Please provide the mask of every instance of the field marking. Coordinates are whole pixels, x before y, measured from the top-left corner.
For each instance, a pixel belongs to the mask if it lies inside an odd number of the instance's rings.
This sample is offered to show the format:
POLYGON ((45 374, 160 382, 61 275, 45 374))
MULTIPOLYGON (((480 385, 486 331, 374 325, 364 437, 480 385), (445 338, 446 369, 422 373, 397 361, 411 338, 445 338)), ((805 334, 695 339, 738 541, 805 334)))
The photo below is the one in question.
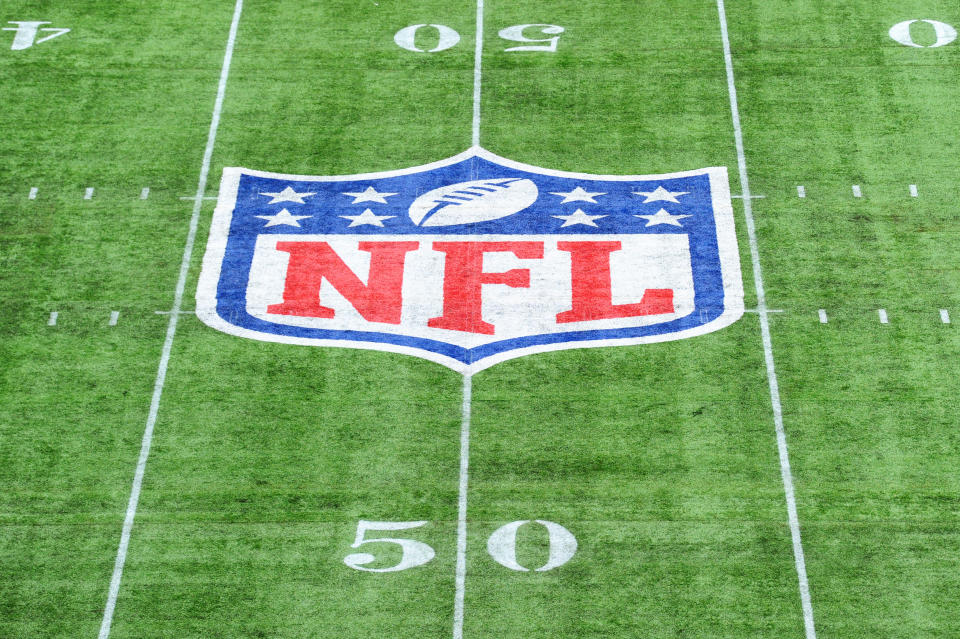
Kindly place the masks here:
POLYGON ((119 311, 111 311, 110 318, 108 324, 110 326, 116 326, 118 322, 119 315, 119 311))
POLYGON ((178 199, 186 201, 209 200, 214 200, 218 199, 217 196, 207 196, 195 195, 193 196, 182 196, 178 199))
POLYGON ((37 196, 38 192, 38 188, 36 187, 31 187, 28 195, 28 199, 33 200, 35 200, 37 196))
POLYGON ((785 311, 781 309, 765 309, 761 311, 761 309, 744 309, 744 313, 784 313, 785 311))
POLYGON ((818 311, 819 321, 822 325, 828 323, 828 317, 826 312, 825 309, 819 309, 818 311))
POLYGON ((457 558, 456 563, 453 639, 463 639, 465 581, 466 573, 467 524, 466 524, 470 431, 472 402, 472 375, 464 374, 463 379, 461 413, 460 457, 458 498, 457 558))
POLYGON ((482 59, 483 35, 483 19, 484 5, 483 0, 477 0, 476 21, 475 51, 474 74, 473 109, 472 136, 472 146, 479 146, 480 142, 481 108, 482 59))
POLYGON ((56 326, 59 313, 56 310, 50 313, 47 324, 49 326, 56 326))
POLYGON ((799 198, 805 198, 806 196, 805 187, 802 185, 798 185, 797 188, 797 194, 799 198))
POLYGON ((763 199, 767 197, 764 195, 732 195, 731 198, 738 199, 763 199))
POLYGON ((92 187, 87 187, 85 190, 84 196, 84 200, 91 200, 93 197, 94 192, 94 188, 92 187))
POLYGON ((888 324, 889 322, 887 313, 885 309, 878 309, 879 320, 881 324, 888 324))
POLYGON ((188 311, 178 310, 164 311, 158 310, 153 312, 156 314, 161 315, 180 314, 178 315, 193 314, 197 313, 194 311, 188 311))
POLYGON ((140 198, 141 200, 145 200, 149 197, 150 189, 149 187, 144 187, 141 191, 140 198))
POLYGON ((206 189, 212 155, 224 100, 225 92, 243 4, 243 0, 236 0, 235 8, 224 55, 217 93, 197 187, 197 193, 181 263, 174 299, 158 369, 136 468, 122 530, 107 600, 99 633, 99 639, 108 639, 121 581, 146 465, 152 441, 153 430, 157 417, 186 283, 203 200, 202 196, 206 189))
POLYGON ((951 324, 949 313, 947 309, 940 309, 939 313, 940 315, 941 322, 945 324, 951 324))
POLYGON ((913 184, 909 184, 909 189, 911 197, 918 197, 918 190, 917 185, 913 184))
MULTIPOLYGON (((765 294, 759 257, 755 226, 752 214, 752 200, 744 197, 743 205, 750 246, 750 250, 758 307, 765 361, 775 426, 782 480, 784 488, 803 615, 806 639, 816 639, 814 620, 796 505, 792 474, 789 459, 777 376, 775 368, 765 294)), ((750 193, 737 95, 736 91, 724 0, 717 0, 717 4, 723 47, 729 98, 738 162, 739 175, 744 195, 750 193)))
POLYGON ((854 197, 856 198, 860 198, 862 197, 862 193, 861 188, 859 185, 852 185, 852 192, 854 197))

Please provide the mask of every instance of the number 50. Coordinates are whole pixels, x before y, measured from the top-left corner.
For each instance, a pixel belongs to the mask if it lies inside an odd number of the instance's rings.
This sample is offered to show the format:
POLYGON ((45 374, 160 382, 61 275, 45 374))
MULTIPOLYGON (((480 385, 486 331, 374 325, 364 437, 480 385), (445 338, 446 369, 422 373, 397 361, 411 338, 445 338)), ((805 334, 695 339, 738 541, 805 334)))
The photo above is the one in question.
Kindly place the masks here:
MULTIPOLYGON (((351 554, 342 559, 347 566, 360 571, 380 573, 401 571, 426 564, 434 558, 436 552, 428 544, 411 539, 388 537, 367 537, 367 532, 396 531, 417 528, 427 525, 428 521, 400 522, 382 522, 359 520, 355 540, 351 547, 355 549, 369 543, 392 543, 401 547, 401 558, 397 564, 384 568, 370 568, 366 566, 376 561, 375 555, 365 552, 351 554)), ((534 522, 527 520, 512 522, 501 527, 490 536, 487 546, 489 555, 501 565, 515 571, 530 571, 519 563, 516 556, 516 538, 518 530, 523 526, 534 522)), ((545 520, 534 521, 547 529, 549 544, 549 554, 547 562, 535 571, 543 572, 562 566, 573 557, 577 549, 577 542, 573 534, 561 525, 545 520)))
MULTIPOLYGON (((418 24, 406 27, 398 31, 394 37, 395 43, 402 48, 414 52, 437 52, 452 48, 458 44, 461 38, 458 32, 448 26, 436 24, 418 24), (437 31, 438 39, 436 46, 431 49, 423 49, 418 47, 415 42, 417 33, 422 28, 432 28, 437 31)), ((505 40, 522 43, 537 43, 510 47, 503 50, 508 52, 531 51, 537 51, 556 52, 560 35, 565 31, 564 27, 556 25, 534 23, 510 26, 499 31, 498 35, 505 40), (524 36, 525 31, 532 33, 532 29, 538 29, 540 33, 551 37, 537 39, 524 36)))

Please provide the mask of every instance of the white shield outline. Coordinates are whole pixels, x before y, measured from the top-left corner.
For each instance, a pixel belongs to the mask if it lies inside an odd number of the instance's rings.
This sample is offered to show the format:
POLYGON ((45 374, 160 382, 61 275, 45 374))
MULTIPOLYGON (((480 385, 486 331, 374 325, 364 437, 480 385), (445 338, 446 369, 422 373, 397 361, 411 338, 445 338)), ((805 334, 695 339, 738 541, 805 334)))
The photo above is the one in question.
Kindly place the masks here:
POLYGON ((742 277, 727 167, 712 167, 675 173, 644 175, 602 175, 546 169, 501 157, 476 145, 459 154, 433 163, 390 171, 333 176, 299 175, 252 170, 239 167, 224 167, 218 198, 211 225, 196 295, 196 315, 203 323, 222 332, 239 337, 277 343, 374 350, 403 354, 433 361, 464 374, 471 374, 507 360, 537 353, 571 349, 637 345, 684 339, 717 331, 739 320, 744 312, 742 277), (643 336, 548 343, 506 350, 466 363, 450 356, 420 348, 389 343, 291 336, 263 332, 239 326, 220 316, 217 310, 217 292, 240 182, 241 175, 270 178, 279 180, 336 182, 388 178, 425 172, 455 164, 474 157, 478 157, 503 166, 533 173, 571 179, 618 181, 647 181, 708 175, 709 179, 724 296, 724 309, 720 316, 707 323, 675 332, 643 336))

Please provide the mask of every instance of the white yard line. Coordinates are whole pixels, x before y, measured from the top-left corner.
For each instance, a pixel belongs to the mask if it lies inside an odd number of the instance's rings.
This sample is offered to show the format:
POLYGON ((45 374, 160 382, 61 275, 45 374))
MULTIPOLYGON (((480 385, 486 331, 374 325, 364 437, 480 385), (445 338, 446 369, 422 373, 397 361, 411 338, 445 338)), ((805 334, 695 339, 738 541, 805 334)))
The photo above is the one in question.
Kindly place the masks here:
MULTIPOLYGON (((766 301, 752 209, 752 199, 745 197, 743 203, 756 291, 765 361, 776 434, 782 480, 784 488, 803 615, 806 639, 816 639, 815 625, 803 550, 792 476, 784 427, 779 389, 772 348, 768 315, 766 311, 766 301)), ((724 0, 717 0, 717 4, 722 38, 730 105, 736 146, 741 187, 746 196, 750 193, 739 111, 725 9, 724 0)))
POLYGON ((477 0, 476 23, 475 52, 474 77, 473 108, 472 139, 472 146, 480 146, 481 103, 482 63, 483 33, 483 19, 484 5, 483 0, 477 0))
POLYGON ((455 605, 454 612, 453 639, 463 639, 465 581, 466 573, 467 521, 466 523, 471 412, 472 394, 472 376, 466 373, 463 377, 462 404, 461 408, 460 459, 458 499, 458 514, 455 605))
POLYGON ((175 296, 160 360, 146 424, 122 530, 107 600, 99 633, 99 639, 107 639, 109 636, 134 521, 158 412, 184 292, 197 230, 203 194, 206 188, 210 165, 224 99, 228 76, 244 0, 236 0, 234 12, 222 65, 218 88, 197 188, 197 194, 193 209, 188 235, 182 258, 175 296))

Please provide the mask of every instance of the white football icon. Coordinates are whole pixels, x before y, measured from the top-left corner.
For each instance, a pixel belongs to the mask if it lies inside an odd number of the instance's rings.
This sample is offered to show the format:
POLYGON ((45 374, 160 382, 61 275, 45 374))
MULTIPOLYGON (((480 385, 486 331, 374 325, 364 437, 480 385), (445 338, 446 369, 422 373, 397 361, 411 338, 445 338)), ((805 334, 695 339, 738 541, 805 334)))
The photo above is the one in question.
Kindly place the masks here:
POLYGON ((423 226, 444 226, 483 222, 502 218, 520 212, 534 203, 539 195, 536 184, 529 179, 517 178, 499 178, 463 182, 434 189, 418 197, 410 206, 409 215, 414 223, 423 226))

